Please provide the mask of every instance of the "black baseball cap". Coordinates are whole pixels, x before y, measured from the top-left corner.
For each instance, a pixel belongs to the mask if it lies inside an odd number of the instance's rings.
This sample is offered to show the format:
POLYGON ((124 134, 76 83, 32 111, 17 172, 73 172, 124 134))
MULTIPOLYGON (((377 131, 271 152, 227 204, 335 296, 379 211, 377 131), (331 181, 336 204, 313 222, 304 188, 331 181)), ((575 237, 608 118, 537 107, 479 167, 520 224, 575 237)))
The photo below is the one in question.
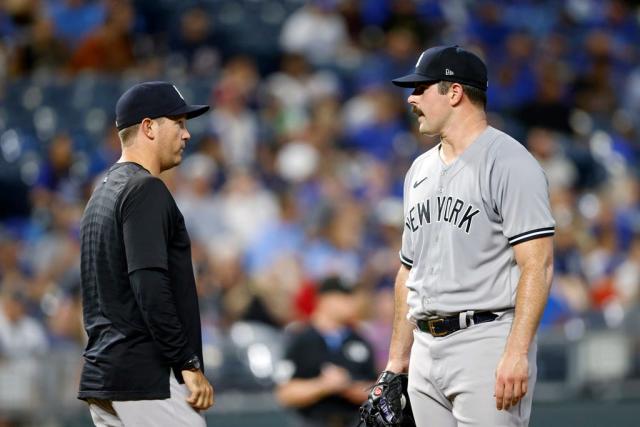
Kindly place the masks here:
POLYGON ((469 85, 477 88, 486 91, 488 84, 486 65, 478 56, 456 45, 454 46, 438 46, 430 48, 423 52, 419 58, 413 73, 393 80, 393 84, 402 87, 413 88, 420 84, 441 81, 449 81, 469 85))
POLYGON ((339 277, 335 276, 329 276, 321 281, 317 289, 319 295, 330 293, 352 294, 354 291, 353 287, 348 285, 344 280, 339 277))
POLYGON ((126 91, 118 100, 116 106, 116 128, 120 130, 140 123, 142 119, 185 115, 189 119, 202 115, 210 109, 209 105, 188 105, 174 84, 162 81, 151 81, 137 84, 126 91))

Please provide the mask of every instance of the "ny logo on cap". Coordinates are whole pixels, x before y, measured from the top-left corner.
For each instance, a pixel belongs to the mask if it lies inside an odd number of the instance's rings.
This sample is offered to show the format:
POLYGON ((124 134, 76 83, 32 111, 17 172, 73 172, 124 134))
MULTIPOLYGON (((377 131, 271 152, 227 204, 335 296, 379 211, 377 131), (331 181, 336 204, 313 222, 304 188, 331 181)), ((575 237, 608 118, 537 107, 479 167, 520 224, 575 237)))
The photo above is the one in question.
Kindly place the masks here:
POLYGON ((445 75, 449 76, 450 75, 454 75, 454 72, 451 70, 447 68, 445 70, 445 75))
POLYGON ((173 87, 178 94, 184 102, 184 98, 183 96, 174 84, 173 87))
POLYGON ((417 62, 415 67, 417 68, 419 65, 425 53, 424 51, 420 56, 417 62))

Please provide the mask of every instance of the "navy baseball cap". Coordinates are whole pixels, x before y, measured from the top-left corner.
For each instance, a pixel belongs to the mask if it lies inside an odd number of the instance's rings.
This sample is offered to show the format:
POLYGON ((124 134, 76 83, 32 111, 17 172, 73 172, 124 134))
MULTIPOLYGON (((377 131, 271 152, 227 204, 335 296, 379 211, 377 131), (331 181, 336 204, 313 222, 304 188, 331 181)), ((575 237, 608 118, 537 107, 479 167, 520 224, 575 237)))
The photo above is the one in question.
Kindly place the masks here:
POLYGON ((353 287, 348 285, 346 282, 339 277, 335 276, 330 276, 321 281, 317 289, 317 293, 320 295, 331 293, 352 294, 354 291, 353 287))
POLYGON ((186 115, 187 120, 202 115, 211 108, 207 105, 188 105, 174 84, 161 81, 152 81, 138 84, 127 90, 118 100, 116 106, 116 128, 120 130, 140 123, 143 119, 186 115))
POLYGON ((413 88, 420 84, 441 81, 459 82, 486 91, 488 84, 486 65, 478 56, 456 45, 454 46, 438 46, 430 48, 423 52, 419 58, 413 73, 393 80, 392 83, 401 87, 413 88))

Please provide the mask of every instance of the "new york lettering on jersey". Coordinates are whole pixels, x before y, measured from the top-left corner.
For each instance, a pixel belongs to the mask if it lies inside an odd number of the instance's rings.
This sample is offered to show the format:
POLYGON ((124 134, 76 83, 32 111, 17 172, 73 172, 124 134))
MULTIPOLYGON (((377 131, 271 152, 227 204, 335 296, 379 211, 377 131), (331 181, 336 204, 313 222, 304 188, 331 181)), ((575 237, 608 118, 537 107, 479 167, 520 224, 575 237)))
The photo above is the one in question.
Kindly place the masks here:
POLYGON ((526 236, 538 233, 553 234, 553 221, 547 204, 539 201, 546 200, 546 183, 539 166, 519 143, 489 126, 455 162, 447 165, 441 160, 437 146, 420 156, 409 171, 405 185, 405 224, 400 259, 409 268, 417 267, 412 273, 408 282, 410 315, 418 319, 426 313, 463 311, 471 307, 475 310, 513 307, 515 303, 515 287, 519 271, 512 258, 511 242, 522 233, 526 236), (528 191, 506 192, 504 184, 506 174, 513 185, 520 179, 519 187, 528 191), (421 183, 414 188, 415 181, 421 183))
POLYGON ((438 196, 433 199, 428 199, 424 202, 419 202, 410 209, 405 224, 412 232, 416 232, 420 227, 427 224, 431 224, 432 220, 439 222, 448 222, 469 234, 473 218, 481 211, 471 204, 464 201, 459 198, 451 196, 438 196), (433 211, 433 217, 431 205, 436 207, 433 211))

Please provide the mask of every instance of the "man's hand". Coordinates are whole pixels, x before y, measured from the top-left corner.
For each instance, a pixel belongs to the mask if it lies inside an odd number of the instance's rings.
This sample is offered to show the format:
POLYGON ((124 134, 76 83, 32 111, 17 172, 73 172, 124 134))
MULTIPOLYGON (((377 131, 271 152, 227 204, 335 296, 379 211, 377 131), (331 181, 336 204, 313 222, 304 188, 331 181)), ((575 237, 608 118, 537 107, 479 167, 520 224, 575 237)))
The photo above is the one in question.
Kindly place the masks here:
POLYGON ((322 370, 319 379, 323 385, 324 390, 329 394, 339 393, 347 389, 351 383, 351 377, 347 370, 341 367, 331 364, 327 364, 322 370))
POLYGON ((198 410, 205 410, 209 408, 213 405, 214 397, 214 392, 213 388, 200 369, 195 371, 185 370, 181 371, 185 384, 191 393, 191 395, 187 398, 186 402, 195 409, 198 410))
POLYGON ((408 384, 408 378, 407 374, 398 374, 388 371, 384 371, 380 376, 368 395, 368 399, 364 402, 360 408, 360 421, 364 423, 366 427, 416 427, 407 390, 408 384))
POLYGON ((367 399, 369 391, 373 386, 374 382, 372 381, 353 381, 345 390, 341 392, 341 396, 352 403, 360 405, 363 401, 367 399))
POLYGON ((498 410, 507 410, 518 403, 523 396, 527 393, 528 387, 528 355, 525 353, 505 352, 502 357, 497 367, 496 374, 495 396, 496 400, 496 406, 498 410))

